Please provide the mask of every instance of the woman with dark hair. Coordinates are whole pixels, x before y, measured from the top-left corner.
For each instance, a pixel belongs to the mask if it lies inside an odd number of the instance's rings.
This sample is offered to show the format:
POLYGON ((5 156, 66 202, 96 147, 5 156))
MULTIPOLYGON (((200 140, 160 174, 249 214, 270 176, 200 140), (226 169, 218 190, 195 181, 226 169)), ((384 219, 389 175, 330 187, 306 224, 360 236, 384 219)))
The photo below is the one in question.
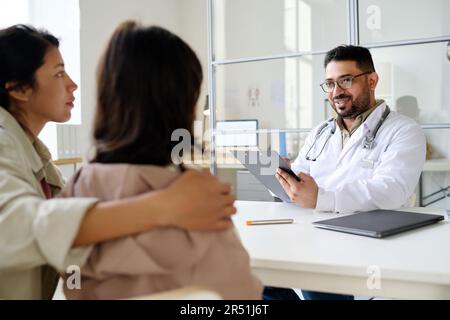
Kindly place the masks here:
MULTIPOLYGON (((74 100, 73 92, 78 88, 64 70, 64 62, 58 49, 59 41, 49 33, 22 25, 16 25, 0 31, 0 299, 32 299, 51 298, 58 278, 54 268, 62 272, 70 265, 83 265, 92 249, 89 245, 161 227, 176 227, 192 230, 215 230, 229 229, 232 225, 229 217, 235 212, 229 186, 221 183, 207 172, 188 171, 164 189, 156 192, 148 192, 129 198, 102 202, 100 198, 53 199, 64 186, 63 178, 51 160, 49 151, 37 136, 48 121, 65 122, 70 118, 74 100)), ((133 133, 133 125, 129 128, 133 133)))
MULTIPOLYGON (((202 72, 200 62, 190 47, 177 36, 160 27, 142 27, 133 22, 125 22, 118 27, 112 36, 98 68, 98 96, 94 135, 95 156, 91 163, 80 169, 61 194, 69 196, 93 196, 106 200, 115 200, 147 191, 159 189, 178 179, 184 167, 175 165, 170 156, 176 143, 170 139, 173 131, 180 129, 191 132, 202 79, 202 72)), ((74 290, 64 287, 66 296, 71 299, 111 299, 133 297, 188 286, 202 286, 219 293, 224 299, 261 299, 262 284, 251 274, 248 255, 239 240, 234 230, 207 232, 184 231, 178 228, 165 228, 103 243, 95 246, 86 264, 81 270, 81 290, 74 290)))

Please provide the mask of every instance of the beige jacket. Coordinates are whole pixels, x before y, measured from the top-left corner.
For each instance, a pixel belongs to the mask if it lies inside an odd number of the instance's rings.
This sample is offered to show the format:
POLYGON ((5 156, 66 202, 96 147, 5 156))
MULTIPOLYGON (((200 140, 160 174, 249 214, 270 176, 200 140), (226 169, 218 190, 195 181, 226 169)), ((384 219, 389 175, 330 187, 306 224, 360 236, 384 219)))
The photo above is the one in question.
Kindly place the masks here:
MULTIPOLYGON (((217 292, 225 299, 262 299, 262 285, 251 273, 248 255, 233 229, 221 232, 190 232, 175 228, 165 228, 146 232, 140 234, 111 241, 95 246, 86 264, 81 270, 81 290, 71 290, 64 288, 66 297, 70 299, 110 299, 135 297, 191 285, 195 285, 207 287, 217 292)), ((148 165, 106 164, 89 164, 81 169, 67 185, 60 195, 65 196, 94 196, 104 200, 118 199, 143 193, 153 189, 164 188, 180 174, 174 166, 166 168, 148 165)))
POLYGON ((63 272, 69 264, 82 265, 89 254, 91 248, 81 248, 70 250, 73 241, 77 233, 79 225, 85 213, 97 200, 92 198, 80 199, 56 199, 46 200, 40 184, 38 180, 45 177, 47 182, 51 185, 53 192, 59 192, 64 182, 58 170, 50 160, 50 154, 45 146, 38 140, 33 143, 10 113, 0 106, 0 299, 36 299, 47 298, 51 297, 51 292, 44 292, 43 279, 44 266, 48 264, 63 272))

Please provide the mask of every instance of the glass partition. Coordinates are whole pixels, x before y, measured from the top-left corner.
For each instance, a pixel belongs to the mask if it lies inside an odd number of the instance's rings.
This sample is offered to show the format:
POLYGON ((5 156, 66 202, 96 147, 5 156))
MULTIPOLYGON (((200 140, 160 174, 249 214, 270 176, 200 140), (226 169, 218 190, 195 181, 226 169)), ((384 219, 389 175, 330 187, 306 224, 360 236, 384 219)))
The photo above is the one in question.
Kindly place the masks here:
POLYGON ((216 60, 232 59, 241 57, 262 56, 301 51, 322 51, 339 44, 348 42, 347 17, 347 0, 341 0, 246 0, 216 0, 214 4, 214 51, 216 60), (327 21, 326 26, 322 21, 327 21))
POLYGON ((294 58, 217 66, 216 76, 216 121, 244 119, 256 119, 260 129, 309 128, 322 121, 331 114, 331 108, 326 101, 326 97, 319 85, 324 79, 323 55, 306 55, 298 58, 294 58))
POLYGON ((385 42, 445 36, 450 36, 450 21, 449 17, 450 7, 450 2, 446 0, 397 0, 393 1, 385 0, 358 0, 359 22, 359 33, 360 43, 364 45, 385 42))
MULTIPOLYGON (((214 98, 213 114, 217 123, 240 120, 256 121, 259 128, 250 134, 257 134, 257 146, 241 145, 235 148, 246 149, 275 150, 291 159, 295 159, 310 128, 334 114, 318 84, 324 80, 323 58, 325 52, 340 44, 362 45, 370 48, 377 72, 380 78, 375 94, 377 98, 385 99, 392 109, 412 118, 424 127, 427 140, 427 160, 417 191, 417 205, 447 208, 447 195, 450 187, 450 146, 449 142, 450 118, 450 92, 447 88, 450 81, 450 21, 447 16, 450 11, 450 1, 443 0, 393 1, 381 0, 361 1, 343 0, 266 0, 211 0, 213 7, 211 59, 210 63, 211 91, 214 98), (429 123, 442 128, 432 129, 429 123)), ((231 183, 239 199, 274 201, 260 183, 250 176, 229 152, 232 148, 222 145, 216 148, 217 175, 223 180, 231 183)), ((216 136, 236 133, 218 130, 216 136)))
POLYGON ((375 67, 380 77, 380 81, 376 90, 377 96, 386 100, 393 109, 410 117, 421 123, 450 123, 450 92, 449 88, 450 78, 450 62, 447 58, 447 43, 432 43, 427 44, 371 49, 375 67))

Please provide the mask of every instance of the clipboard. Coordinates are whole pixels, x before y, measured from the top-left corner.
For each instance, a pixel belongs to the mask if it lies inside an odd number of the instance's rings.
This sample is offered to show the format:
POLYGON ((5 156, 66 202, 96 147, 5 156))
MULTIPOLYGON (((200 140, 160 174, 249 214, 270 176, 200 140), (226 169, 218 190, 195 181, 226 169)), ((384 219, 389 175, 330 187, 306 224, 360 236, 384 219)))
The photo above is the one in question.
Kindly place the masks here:
POLYGON ((288 165, 280 156, 276 151, 272 151, 262 152, 257 150, 236 151, 231 151, 234 157, 259 181, 271 192, 280 199, 286 202, 292 202, 275 176, 278 167, 299 179, 298 178, 288 165))

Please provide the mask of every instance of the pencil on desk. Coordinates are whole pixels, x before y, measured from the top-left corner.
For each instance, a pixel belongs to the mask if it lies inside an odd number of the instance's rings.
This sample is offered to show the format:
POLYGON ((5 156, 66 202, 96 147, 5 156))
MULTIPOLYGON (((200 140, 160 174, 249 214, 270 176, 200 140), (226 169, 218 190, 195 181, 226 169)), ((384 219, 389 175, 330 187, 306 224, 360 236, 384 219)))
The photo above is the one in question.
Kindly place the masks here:
POLYGON ((295 221, 292 219, 274 219, 270 220, 248 220, 246 221, 246 225, 259 225, 276 224, 287 224, 292 223, 295 221))

